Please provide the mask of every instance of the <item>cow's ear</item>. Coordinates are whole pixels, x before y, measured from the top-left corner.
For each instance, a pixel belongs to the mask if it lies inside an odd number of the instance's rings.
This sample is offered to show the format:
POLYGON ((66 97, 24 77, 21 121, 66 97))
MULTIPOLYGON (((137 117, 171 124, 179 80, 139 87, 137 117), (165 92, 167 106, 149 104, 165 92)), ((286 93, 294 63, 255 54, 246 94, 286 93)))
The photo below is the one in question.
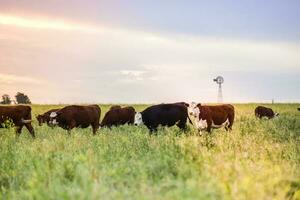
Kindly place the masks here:
POLYGON ((201 107, 201 103, 199 103, 195 106, 200 107, 201 107))

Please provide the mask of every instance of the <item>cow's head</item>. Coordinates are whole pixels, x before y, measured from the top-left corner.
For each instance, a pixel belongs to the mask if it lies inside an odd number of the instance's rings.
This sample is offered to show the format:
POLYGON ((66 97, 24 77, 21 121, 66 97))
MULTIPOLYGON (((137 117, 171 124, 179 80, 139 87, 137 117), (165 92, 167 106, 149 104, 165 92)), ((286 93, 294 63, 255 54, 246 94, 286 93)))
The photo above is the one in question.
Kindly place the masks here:
POLYGON ((275 113, 274 115, 275 117, 279 116, 279 113, 275 113))
POLYGON ((57 117, 59 116, 59 113, 55 112, 51 112, 50 117, 49 124, 53 126, 58 125, 57 117))
POLYGON ((43 123, 45 123, 45 120, 43 115, 38 115, 36 118, 39 124, 39 126, 42 126, 43 123))
POLYGON ((200 108, 198 108, 202 105, 200 104, 195 103, 197 102, 193 102, 189 104, 188 111, 189 116, 191 116, 195 118, 199 117, 200 112, 200 108))
POLYGON ((143 123, 142 114, 140 112, 136 112, 138 113, 135 113, 134 121, 134 125, 142 125, 143 123))

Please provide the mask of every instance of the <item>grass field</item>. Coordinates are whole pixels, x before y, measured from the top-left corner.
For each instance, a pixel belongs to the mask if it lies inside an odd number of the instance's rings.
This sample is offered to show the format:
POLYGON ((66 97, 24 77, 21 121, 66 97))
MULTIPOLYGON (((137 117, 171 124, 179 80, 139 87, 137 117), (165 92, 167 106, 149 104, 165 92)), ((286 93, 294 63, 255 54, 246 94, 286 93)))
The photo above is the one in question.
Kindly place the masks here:
MULTIPOLYGON (((271 120, 259 120, 254 117, 255 104, 235 104, 236 118, 232 131, 227 133, 224 129, 214 130, 212 134, 206 134, 200 137, 196 135, 191 126, 186 134, 182 133, 177 127, 159 129, 157 135, 149 136, 148 131, 145 127, 124 126, 110 129, 100 129, 97 136, 92 135, 91 128, 83 129, 74 129, 70 137, 65 130, 59 128, 52 129, 46 126, 38 127, 36 119, 33 124, 38 138, 32 139, 25 128, 20 138, 15 138, 14 129, 0 129, 0 190, 2 199, 164 199, 256 199, 300 199, 300 112, 296 110, 300 104, 282 104, 268 105, 281 114, 278 118, 271 120)), ((33 105, 33 115, 37 114, 58 106, 33 105)), ((109 107, 108 105, 100 105, 102 110, 102 118, 109 107)), ((147 105, 136 105, 136 110, 142 110, 147 105)))

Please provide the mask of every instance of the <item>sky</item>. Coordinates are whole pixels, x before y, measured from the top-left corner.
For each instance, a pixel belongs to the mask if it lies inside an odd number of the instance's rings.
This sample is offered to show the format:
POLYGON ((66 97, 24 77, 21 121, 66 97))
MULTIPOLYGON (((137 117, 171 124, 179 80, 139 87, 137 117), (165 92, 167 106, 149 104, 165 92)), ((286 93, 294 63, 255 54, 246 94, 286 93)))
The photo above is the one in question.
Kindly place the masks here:
POLYGON ((251 0, 240 1, 228 0, 219 1, 215 0, 208 1, 196 0, 185 1, 169 0, 162 1, 154 0, 65 0, 38 1, 34 0, 0 0, 0 95, 7 94, 13 96, 18 92, 23 92, 28 95, 33 103, 47 104, 66 103, 153 103, 185 101, 189 102, 193 101, 207 103, 217 101, 218 85, 212 80, 219 75, 224 76, 223 93, 224 102, 272 102, 300 102, 300 0, 275 0, 271 1, 251 0))

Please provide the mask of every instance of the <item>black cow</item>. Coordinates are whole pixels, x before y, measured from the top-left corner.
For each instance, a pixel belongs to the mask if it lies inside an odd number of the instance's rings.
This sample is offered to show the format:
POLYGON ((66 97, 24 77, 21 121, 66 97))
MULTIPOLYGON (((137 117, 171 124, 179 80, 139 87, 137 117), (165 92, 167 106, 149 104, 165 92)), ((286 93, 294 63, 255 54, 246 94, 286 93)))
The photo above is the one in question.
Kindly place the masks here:
POLYGON ((162 104, 151 106, 145 109, 144 111, 136 113, 135 116, 134 124, 137 125, 145 124, 150 131, 150 132, 157 131, 157 127, 160 125, 162 126, 166 126, 170 127, 176 124, 180 129, 186 129, 186 124, 188 117, 188 111, 186 106, 179 104, 174 103, 176 104, 162 104))
POLYGON ((274 117, 279 115, 279 113, 275 113, 271 108, 269 108, 262 106, 258 106, 257 108, 256 106, 255 112, 255 116, 259 118, 267 117, 269 119, 274 118, 274 117))

